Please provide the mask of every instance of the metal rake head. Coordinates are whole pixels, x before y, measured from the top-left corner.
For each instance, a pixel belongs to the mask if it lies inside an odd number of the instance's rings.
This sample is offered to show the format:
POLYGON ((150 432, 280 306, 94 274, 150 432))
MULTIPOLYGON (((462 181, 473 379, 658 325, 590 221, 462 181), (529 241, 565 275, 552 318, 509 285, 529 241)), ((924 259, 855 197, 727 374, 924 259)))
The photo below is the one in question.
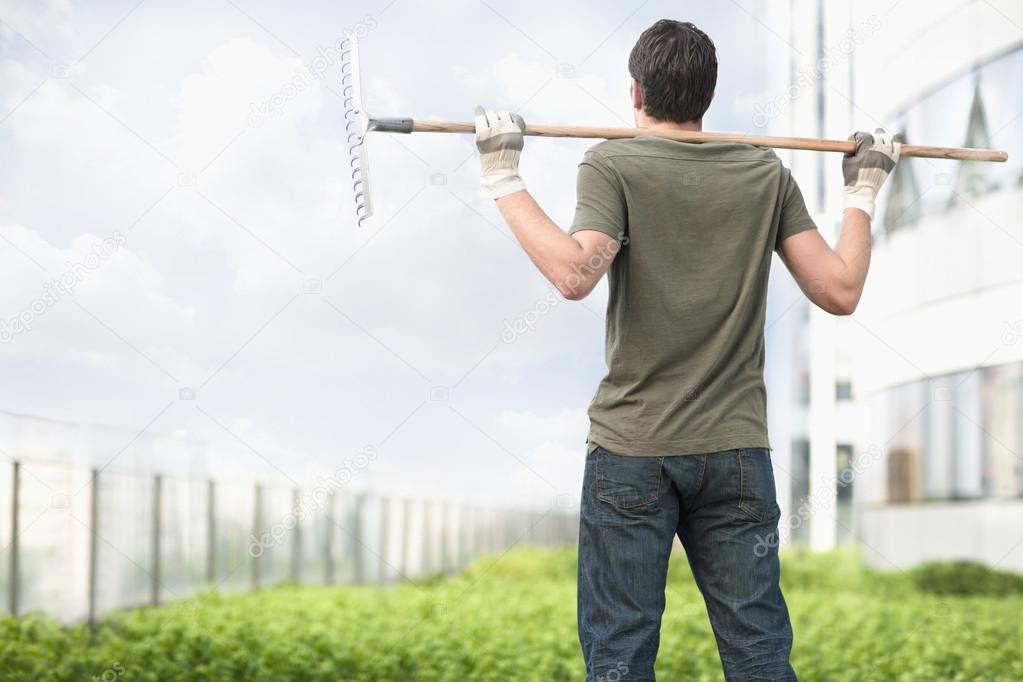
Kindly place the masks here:
POLYGON ((358 37, 354 34, 348 34, 346 41, 348 47, 341 52, 341 81, 345 114, 345 125, 350 163, 352 186, 355 200, 357 224, 360 228, 364 220, 372 216, 372 206, 369 190, 369 172, 366 137, 370 129, 370 119, 363 107, 361 89, 358 48, 358 37))
POLYGON ((358 37, 353 33, 348 33, 342 45, 341 62, 341 80, 347 139, 352 185, 355 200, 357 224, 360 228, 364 221, 373 215, 373 206, 371 201, 368 154, 366 141, 369 131, 376 131, 407 134, 413 132, 413 120, 409 118, 372 118, 364 107, 362 99, 358 45, 358 37))

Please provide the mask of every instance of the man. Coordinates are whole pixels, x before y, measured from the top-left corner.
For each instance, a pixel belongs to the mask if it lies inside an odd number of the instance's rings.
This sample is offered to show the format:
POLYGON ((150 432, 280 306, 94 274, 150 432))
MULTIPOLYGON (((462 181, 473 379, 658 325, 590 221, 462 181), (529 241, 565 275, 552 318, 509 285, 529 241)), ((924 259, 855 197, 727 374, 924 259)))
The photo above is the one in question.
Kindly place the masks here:
MULTIPOLYGON (((870 259, 870 225, 876 194, 899 158, 900 146, 883 132, 855 134, 856 151, 843 159, 845 207, 841 233, 834 250, 819 236, 794 179, 771 150, 733 143, 688 144, 650 136, 602 142, 588 151, 578 169, 576 215, 568 235, 552 222, 527 191, 517 169, 525 124, 518 115, 476 110, 476 132, 482 167, 482 195, 493 199, 530 259, 567 299, 582 299, 606 273, 609 281, 606 339, 607 373, 592 400, 579 534, 578 627, 589 680, 653 680, 667 571, 674 535, 678 535, 705 601, 727 680, 792 680, 790 620, 780 587, 776 542, 779 516, 766 424, 766 396, 763 378, 766 293, 772 253, 777 251, 808 299, 835 315, 852 314, 861 295, 870 259)), ((716 50, 709 37, 692 24, 662 19, 643 33, 630 54, 631 94, 636 126, 656 130, 698 130, 713 96, 717 74, 716 50)))

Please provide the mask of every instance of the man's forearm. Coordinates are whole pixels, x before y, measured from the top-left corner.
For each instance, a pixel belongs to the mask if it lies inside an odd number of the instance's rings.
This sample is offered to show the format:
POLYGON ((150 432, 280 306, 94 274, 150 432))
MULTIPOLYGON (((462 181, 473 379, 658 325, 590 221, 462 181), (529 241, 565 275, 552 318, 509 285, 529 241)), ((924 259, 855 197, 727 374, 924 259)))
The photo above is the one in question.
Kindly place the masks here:
POLYGON ((497 199, 496 204, 513 233, 526 253, 543 275, 567 297, 572 298, 587 294, 607 269, 587 267, 588 254, 583 245, 556 225, 547 215, 527 190, 521 190, 497 199))
POLYGON ((540 271, 566 298, 577 300, 585 297, 607 271, 619 249, 619 238, 598 230, 584 229, 573 235, 567 234, 554 223, 526 190, 517 169, 523 143, 524 121, 516 114, 504 112, 489 112, 478 106, 475 113, 476 138, 481 160, 481 196, 496 200, 498 208, 526 253, 540 271))
POLYGON ((864 211, 854 208, 844 210, 841 232, 834 249, 835 253, 843 263, 843 267, 836 272, 835 283, 843 296, 851 299, 851 304, 854 309, 862 292, 869 267, 871 254, 871 219, 864 211))

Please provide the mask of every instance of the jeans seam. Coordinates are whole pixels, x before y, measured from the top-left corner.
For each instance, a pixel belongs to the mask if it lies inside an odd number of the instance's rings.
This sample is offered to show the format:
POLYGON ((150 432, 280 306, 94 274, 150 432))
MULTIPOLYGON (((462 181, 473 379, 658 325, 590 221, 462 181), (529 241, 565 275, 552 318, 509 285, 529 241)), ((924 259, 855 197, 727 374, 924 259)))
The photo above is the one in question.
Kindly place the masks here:
POLYGON ((747 503, 747 477, 745 469, 746 465, 744 455, 748 454, 748 450, 740 449, 737 453, 740 483, 739 510, 747 514, 758 522, 762 522, 766 518, 767 514, 756 509, 747 503))

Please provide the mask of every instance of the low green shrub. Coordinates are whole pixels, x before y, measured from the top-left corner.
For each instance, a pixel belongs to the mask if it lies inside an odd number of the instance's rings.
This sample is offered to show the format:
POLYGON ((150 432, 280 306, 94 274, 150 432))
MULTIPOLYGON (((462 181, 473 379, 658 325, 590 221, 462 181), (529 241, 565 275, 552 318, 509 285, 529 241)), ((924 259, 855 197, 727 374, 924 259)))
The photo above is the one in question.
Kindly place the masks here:
POLYGON ((909 573, 914 585, 923 592, 941 595, 976 596, 994 596, 1023 595, 1023 576, 1011 572, 995 569, 978 562, 965 560, 950 562, 929 562, 911 569, 909 573))
MULTIPOLYGON (((527 549, 481 559, 460 576, 385 587, 284 585, 251 594, 204 594, 187 601, 111 614, 91 633, 83 626, 63 628, 46 617, 0 618, 0 680, 53 682, 101 680, 105 682, 350 681, 473 681, 504 680, 554 682, 583 679, 583 668, 575 630, 575 553, 527 549)), ((1020 644, 1023 640, 1023 596, 948 596, 919 592, 906 575, 877 573, 860 568, 855 556, 841 552, 824 555, 785 554, 782 561, 785 589, 795 633, 793 664, 802 681, 1022 680, 1023 670, 1020 644)), ((691 579, 683 556, 672 561, 657 669, 660 680, 721 680, 721 670, 702 598, 691 579)))

